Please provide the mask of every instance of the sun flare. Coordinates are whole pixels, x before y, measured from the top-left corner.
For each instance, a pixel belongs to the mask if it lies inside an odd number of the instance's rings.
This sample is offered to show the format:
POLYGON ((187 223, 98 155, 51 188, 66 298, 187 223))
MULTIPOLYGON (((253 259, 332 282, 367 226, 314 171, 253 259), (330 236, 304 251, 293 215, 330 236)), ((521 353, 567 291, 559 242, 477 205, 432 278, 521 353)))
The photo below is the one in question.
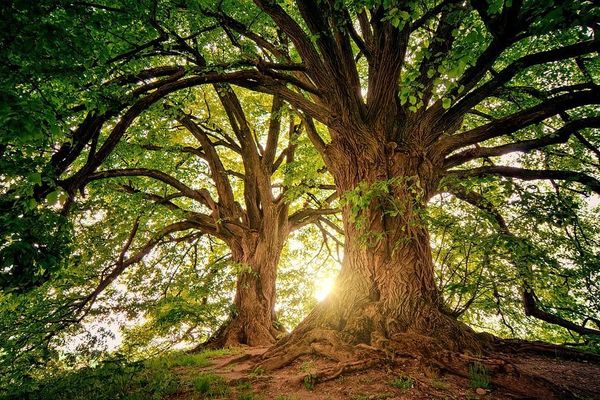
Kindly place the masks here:
POLYGON ((335 283, 335 278, 326 278, 324 279, 319 279, 314 282, 314 297, 320 302, 326 298, 333 288, 335 283))

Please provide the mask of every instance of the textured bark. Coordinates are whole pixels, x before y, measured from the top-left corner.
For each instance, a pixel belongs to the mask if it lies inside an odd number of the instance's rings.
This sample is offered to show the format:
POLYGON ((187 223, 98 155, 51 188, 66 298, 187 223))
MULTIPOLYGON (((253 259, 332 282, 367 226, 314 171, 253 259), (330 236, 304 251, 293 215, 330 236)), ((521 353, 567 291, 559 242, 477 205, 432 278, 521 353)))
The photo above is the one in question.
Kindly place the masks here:
POLYGON ((274 309, 276 298, 276 279, 277 269, 281 253, 288 231, 286 210, 278 209, 285 214, 278 218, 277 207, 265 211, 261 232, 248 231, 240 238, 234 238, 229 243, 232 253, 232 260, 237 264, 239 271, 234 302, 234 310, 228 321, 205 343, 203 347, 232 347, 241 345, 258 346, 268 346, 274 344, 283 331, 277 324, 274 309))
MULTIPOLYGON (((337 142, 329 146, 327 157, 330 170, 334 177, 340 196, 359 187, 367 188, 378 182, 388 182, 387 191, 374 197, 369 204, 358 212, 352 210, 351 200, 344 208, 345 253, 341 271, 331 294, 300 325, 294 332, 266 354, 263 364, 266 368, 277 368, 290 362, 299 355, 316 352, 341 361, 355 357, 357 346, 370 348, 386 352, 425 355, 438 350, 461 351, 480 351, 480 341, 471 329, 444 313, 441 299, 434 282, 434 272, 429 235, 421 215, 438 179, 434 172, 436 160, 423 157, 421 152, 401 153, 371 134, 373 140, 359 145, 337 142)), ((355 135, 364 138, 368 135, 355 135)))
POLYGON ((262 346, 274 344, 278 335, 283 332, 275 326, 277 326, 274 309, 276 297, 275 285, 276 281, 276 273, 282 245, 281 241, 276 238, 271 241, 252 237, 244 241, 243 250, 234 256, 234 260, 238 263, 242 271, 238 277, 236 292, 234 303, 235 309, 233 317, 223 335, 222 346, 234 346, 238 344, 244 344, 252 346, 262 346))

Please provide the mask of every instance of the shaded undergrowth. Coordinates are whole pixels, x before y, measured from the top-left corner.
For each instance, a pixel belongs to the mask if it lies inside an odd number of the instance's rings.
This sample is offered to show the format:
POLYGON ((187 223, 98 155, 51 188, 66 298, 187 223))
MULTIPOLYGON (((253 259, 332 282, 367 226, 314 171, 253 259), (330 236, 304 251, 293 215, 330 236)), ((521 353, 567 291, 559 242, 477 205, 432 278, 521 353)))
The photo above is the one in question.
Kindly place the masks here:
POLYGON ((194 380, 176 374, 175 370, 179 367, 193 367, 202 368, 212 365, 210 358, 235 353, 236 349, 219 349, 193 354, 177 352, 146 360, 133 362, 119 357, 114 357, 93 365, 69 371, 56 371, 45 378, 33 379, 25 385, 6 389, 0 396, 2 400, 130 400, 160 400, 172 394, 184 391, 194 391, 204 395, 219 391, 213 387, 218 379, 204 374, 194 380))

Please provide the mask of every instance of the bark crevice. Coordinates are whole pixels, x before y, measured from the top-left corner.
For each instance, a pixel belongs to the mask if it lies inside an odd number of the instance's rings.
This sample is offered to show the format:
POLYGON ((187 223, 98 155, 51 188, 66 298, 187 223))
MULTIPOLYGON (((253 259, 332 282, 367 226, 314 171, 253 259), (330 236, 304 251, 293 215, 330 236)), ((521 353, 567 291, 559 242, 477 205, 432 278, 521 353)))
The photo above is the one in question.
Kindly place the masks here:
POLYGON ((426 358, 447 352, 482 354, 489 344, 469 327, 444 313, 443 302, 434 282, 434 270, 429 237, 423 215, 431 190, 436 184, 431 160, 423 156, 423 151, 407 152, 389 151, 384 143, 371 142, 358 153, 350 151, 355 146, 336 141, 328 150, 328 158, 338 191, 344 203, 343 212, 345 240, 345 252, 341 271, 332 292, 293 332, 265 354, 261 363, 266 368, 278 368, 305 354, 320 354, 326 357, 341 360, 360 359, 366 348, 392 358, 400 354, 426 358))

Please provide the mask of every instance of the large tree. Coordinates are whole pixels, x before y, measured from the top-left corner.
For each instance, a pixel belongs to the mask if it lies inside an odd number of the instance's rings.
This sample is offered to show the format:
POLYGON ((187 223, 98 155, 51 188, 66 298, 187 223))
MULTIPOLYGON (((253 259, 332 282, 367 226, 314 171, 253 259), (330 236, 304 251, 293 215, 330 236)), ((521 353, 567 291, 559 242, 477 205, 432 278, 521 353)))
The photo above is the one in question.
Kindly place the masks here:
MULTIPOLYGON (((205 84, 230 84, 279 97, 302 115, 304 129, 334 178, 338 194, 344 201, 343 213, 345 242, 344 262, 334 291, 287 337, 265 356, 264 366, 279 367, 308 352, 318 352, 342 360, 355 356, 357 351, 418 352, 429 357, 453 351, 480 351, 491 343, 462 324, 445 308, 435 283, 429 234, 425 221, 428 203, 435 195, 447 190, 466 202, 494 213, 484 196, 498 179, 536 181, 541 190, 577 191, 584 195, 600 192, 597 176, 597 105, 600 100, 598 70, 597 9, 585 1, 566 1, 556 4, 545 1, 446 1, 404 2, 374 1, 354 2, 299 0, 292 3, 258 0, 251 2, 153 2, 139 21, 154 34, 131 42, 125 60, 153 59, 161 65, 172 63, 185 65, 169 84, 179 88, 205 84)), ((531 314, 542 317, 529 286, 522 284, 523 297, 531 314)), ((102 148, 76 178, 84 181, 102 162, 102 148)), ((87 5, 96 11, 124 13, 107 5, 87 5)), ((160 96, 160 87, 148 96, 160 96)))
POLYGON ((474 2, 467 4, 449 1, 428 4, 379 2, 357 3, 298 1, 293 8, 273 2, 256 0, 255 5, 271 20, 253 30, 220 9, 200 8, 200 12, 213 17, 228 33, 235 32, 251 41, 262 54, 288 64, 275 66, 258 56, 251 61, 256 67, 243 70, 250 75, 236 84, 278 95, 304 112, 308 133, 334 178, 338 192, 346 200, 344 209, 345 251, 343 266, 334 291, 294 332, 267 355, 266 366, 284 365, 303 353, 317 351, 343 358, 349 344, 365 344, 377 348, 395 348, 399 351, 413 347, 417 337, 427 337, 434 345, 453 350, 481 350, 485 342, 445 312, 436 286, 428 232, 422 219, 429 199, 450 183, 475 177, 496 176, 526 180, 554 180, 567 187, 582 185, 584 191, 600 192, 594 173, 581 161, 567 170, 555 157, 523 167, 496 165, 490 158, 516 152, 542 152, 549 146, 568 142, 588 157, 598 151, 582 131, 600 124, 591 107, 600 100, 595 78, 595 61, 588 57, 600 48, 594 36, 597 20, 587 3, 574 1, 555 6, 542 2, 474 2), (269 38, 269 25, 285 39, 275 42, 269 38), (294 52, 281 53, 280 47, 289 41, 294 52), (294 70, 290 73, 277 72, 273 69, 294 70), (550 73, 555 79, 551 81, 543 76, 550 73))
MULTIPOLYGON (((600 122, 593 106, 600 100, 597 84, 597 60, 591 57, 600 47, 595 35, 597 17, 588 3, 575 1, 555 5, 544 2, 445 2, 427 4, 375 2, 346 5, 339 2, 297 1, 294 9, 273 2, 256 0, 257 7, 272 20, 266 23, 287 37, 295 49, 285 68, 298 70, 287 74, 271 70, 259 57, 249 78, 237 84, 277 94, 304 112, 310 138, 323 157, 346 204, 344 208, 345 252, 342 270, 333 293, 296 330, 267 354, 266 366, 280 366, 305 353, 315 351, 342 359, 352 351, 347 345, 364 344, 376 348, 402 352, 425 347, 422 340, 444 349, 480 351, 487 343, 446 313, 435 285, 428 231, 422 220, 429 199, 451 182, 493 176, 524 180, 549 180, 570 189, 599 193, 598 181, 585 161, 599 154, 586 128, 596 128, 600 122), (517 152, 544 154, 543 160, 526 161, 529 166, 497 165, 491 158, 517 152), (547 155, 547 147, 564 143, 582 155, 576 162, 561 163, 570 154, 547 155), (318 120, 327 131, 327 135, 312 120, 318 120)), ((251 40, 267 55, 286 58, 267 38, 268 29, 254 31, 223 13, 213 13, 225 30, 234 31, 251 40)), ((525 299, 530 303, 532 298, 525 287, 525 299)), ((470 195, 460 197, 472 202, 470 195)))

